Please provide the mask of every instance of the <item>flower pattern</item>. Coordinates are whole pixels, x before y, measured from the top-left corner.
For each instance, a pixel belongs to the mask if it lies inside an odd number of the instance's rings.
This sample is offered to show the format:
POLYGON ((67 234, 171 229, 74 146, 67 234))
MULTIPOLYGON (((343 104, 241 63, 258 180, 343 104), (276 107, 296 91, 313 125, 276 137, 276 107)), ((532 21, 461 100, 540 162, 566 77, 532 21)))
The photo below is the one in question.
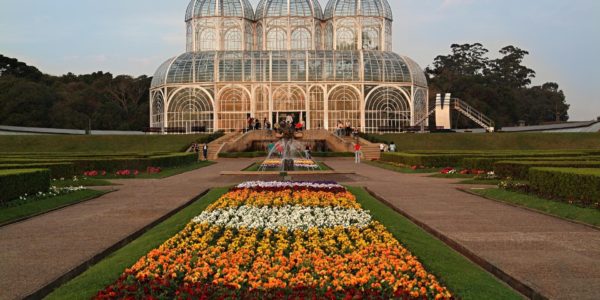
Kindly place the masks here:
POLYGON ((426 270, 416 257, 403 247, 383 225, 372 219, 368 211, 363 210, 352 194, 336 183, 282 182, 248 182, 237 186, 220 198, 204 212, 195 218, 180 233, 149 253, 124 272, 118 281, 98 293, 96 299, 210 299, 214 298, 255 299, 392 299, 453 299, 451 292, 426 270))

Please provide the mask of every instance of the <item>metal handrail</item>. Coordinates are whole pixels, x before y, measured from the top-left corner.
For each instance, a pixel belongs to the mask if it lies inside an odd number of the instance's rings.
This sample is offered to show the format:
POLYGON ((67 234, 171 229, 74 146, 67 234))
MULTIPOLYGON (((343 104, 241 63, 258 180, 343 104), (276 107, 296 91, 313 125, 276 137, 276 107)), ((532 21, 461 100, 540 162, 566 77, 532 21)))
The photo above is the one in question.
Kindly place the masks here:
POLYGON ((453 99, 453 104, 455 109, 461 112, 483 127, 488 128, 494 128, 494 121, 488 117, 465 102, 459 99, 453 99))

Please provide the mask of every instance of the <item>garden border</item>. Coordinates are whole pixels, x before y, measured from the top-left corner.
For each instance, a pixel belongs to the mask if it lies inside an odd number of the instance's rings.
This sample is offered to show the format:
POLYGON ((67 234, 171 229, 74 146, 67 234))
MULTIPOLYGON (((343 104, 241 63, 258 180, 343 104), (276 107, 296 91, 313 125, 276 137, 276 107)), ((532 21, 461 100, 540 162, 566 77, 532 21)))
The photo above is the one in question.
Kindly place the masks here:
POLYGON ((450 247, 502 281, 523 295, 530 299, 539 300, 548 300, 549 298, 543 295, 525 283, 513 277, 491 263, 442 233, 430 226, 420 221, 401 209, 397 207, 375 192, 367 187, 364 187, 369 194, 396 212, 400 214, 412 222, 440 240, 450 247))
MULTIPOLYGON (((36 217, 69 207, 75 205, 83 203, 100 198, 101 197, 111 193, 117 191, 117 189, 113 189, 113 190, 104 191, 104 193, 87 199, 78 201, 61 206, 42 212, 10 221, 4 223, 0 223, 0 228, 10 225, 28 220, 32 218, 36 217)), ((99 191, 101 190, 96 190, 99 191)))
POLYGON ((207 189, 202 192, 180 206, 171 211, 147 225, 114 244, 108 248, 90 258, 71 270, 60 276, 33 293, 24 297, 23 299, 42 299, 48 295, 57 288, 73 279, 84 272, 91 267, 110 255, 128 244, 141 236, 146 232, 197 201, 201 197, 207 194, 212 189, 207 189))
MULTIPOLYGON (((589 227, 595 230, 600 230, 600 227, 598 226, 575 220, 566 218, 549 213, 524 206, 492 198, 472 192, 467 189, 461 187, 457 187, 457 190, 472 195, 480 197, 484 199, 492 201, 509 206, 527 210, 528 211, 545 215, 551 217, 579 225, 583 225, 584 226, 589 227)), ((543 199, 548 201, 552 201, 554 200, 543 199)), ((542 199, 544 198, 539 197, 542 199)))

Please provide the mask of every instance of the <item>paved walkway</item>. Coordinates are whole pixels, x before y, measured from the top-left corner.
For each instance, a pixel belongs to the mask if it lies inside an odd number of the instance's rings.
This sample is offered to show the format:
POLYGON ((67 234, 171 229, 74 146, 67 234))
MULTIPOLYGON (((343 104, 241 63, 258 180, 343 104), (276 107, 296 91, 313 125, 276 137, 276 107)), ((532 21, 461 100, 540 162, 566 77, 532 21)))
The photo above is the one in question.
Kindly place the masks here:
POLYGON ((224 160, 217 164, 188 173, 160 180, 122 180, 118 190, 97 199, 56 211, 19 223, 0 228, 0 299, 18 299, 33 293, 94 256, 192 199, 208 188, 229 185, 237 179, 219 176, 220 171, 245 168, 250 162, 239 160, 224 160))
MULTIPOLYGON (((350 160, 331 159, 326 162, 337 170, 357 170, 357 175, 305 177, 301 179, 328 179, 368 187, 420 221, 429 225, 543 294, 554 299, 596 299, 600 292, 600 231, 525 210, 508 206, 457 191, 451 180, 427 178, 421 175, 401 174, 366 165, 355 166, 350 160)), ((0 228, 0 299, 16 299, 32 293, 117 242, 191 199, 207 188, 227 185, 249 179, 237 176, 219 176, 220 171, 240 170, 250 164, 250 160, 221 160, 219 164, 162 180, 124 180, 120 190, 91 201, 57 211, 19 223, 0 228)))
POLYGON ((427 178, 426 175, 402 174, 367 165, 353 166, 352 162, 336 160, 326 162, 333 168, 348 169, 355 168, 360 176, 353 184, 366 186, 409 215, 435 229, 478 255, 515 278, 525 283, 543 295, 552 299, 600 299, 600 231, 587 227, 544 215, 477 197, 457 190, 453 180, 427 178))

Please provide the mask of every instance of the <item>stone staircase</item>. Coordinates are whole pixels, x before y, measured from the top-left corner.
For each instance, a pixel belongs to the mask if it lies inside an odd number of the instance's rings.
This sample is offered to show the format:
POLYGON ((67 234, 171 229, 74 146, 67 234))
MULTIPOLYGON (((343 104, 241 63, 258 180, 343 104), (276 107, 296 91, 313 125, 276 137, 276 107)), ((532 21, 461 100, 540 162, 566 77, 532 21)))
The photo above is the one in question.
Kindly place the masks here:
POLYGON ((208 160, 209 160, 213 161, 218 159, 219 158, 219 154, 228 143, 230 143, 235 140, 240 138, 243 134, 240 132, 231 132, 233 133, 228 133, 223 136, 220 138, 208 144, 208 160))
POLYGON ((358 140, 361 146, 361 150, 363 153, 363 159, 368 160, 379 160, 381 157, 381 153, 379 148, 379 144, 372 143, 369 141, 362 138, 345 137, 339 137, 346 142, 352 145, 352 152, 354 145, 358 140))

